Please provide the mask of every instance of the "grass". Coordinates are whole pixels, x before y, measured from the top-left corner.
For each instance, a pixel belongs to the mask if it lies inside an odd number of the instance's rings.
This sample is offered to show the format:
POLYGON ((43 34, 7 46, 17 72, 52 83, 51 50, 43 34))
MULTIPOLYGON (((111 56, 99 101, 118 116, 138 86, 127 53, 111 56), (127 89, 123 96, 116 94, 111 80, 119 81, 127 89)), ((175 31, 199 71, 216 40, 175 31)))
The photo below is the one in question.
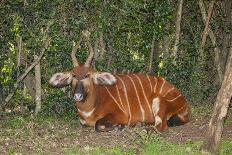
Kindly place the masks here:
POLYGON ((65 150, 64 154, 67 155, 73 154, 78 155, 86 154, 91 155, 104 155, 102 154, 111 155, 134 155, 135 153, 135 151, 133 150, 126 150, 121 147, 115 147, 111 148, 103 147, 94 146, 96 147, 91 147, 87 145, 82 148, 75 146, 72 147, 72 148, 65 150))
MULTIPOLYGON (((104 155, 102 154, 111 155, 131 155, 135 154, 148 155, 194 155, 206 154, 201 152, 201 150, 202 142, 194 142, 183 144, 177 144, 169 142, 161 138, 160 138, 155 141, 146 142, 142 147, 142 148, 139 153, 135 150, 125 150, 125 148, 121 147, 106 148, 102 147, 93 147, 85 146, 84 148, 80 148, 76 146, 73 146, 72 148, 65 150, 65 155, 75 154, 80 155, 84 154, 93 155, 104 155)), ((223 155, 228 155, 232 153, 232 141, 223 141, 220 150, 220 154, 223 155)))
POLYGON ((143 155, 171 155, 169 154, 178 155, 184 155, 188 154, 197 155, 201 154, 200 149, 200 143, 184 144, 180 145, 163 140, 158 141, 160 142, 155 142, 147 143, 143 149, 142 154, 143 155))

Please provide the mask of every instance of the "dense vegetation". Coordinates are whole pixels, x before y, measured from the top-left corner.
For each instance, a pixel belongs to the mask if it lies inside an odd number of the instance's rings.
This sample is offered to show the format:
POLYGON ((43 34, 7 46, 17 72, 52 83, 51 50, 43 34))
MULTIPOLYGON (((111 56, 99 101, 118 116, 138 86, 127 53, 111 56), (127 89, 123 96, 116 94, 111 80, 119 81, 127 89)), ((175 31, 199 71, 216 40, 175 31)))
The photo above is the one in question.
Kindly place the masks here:
MULTIPOLYGON (((68 98, 65 91, 51 90, 47 82, 53 73, 71 68, 70 53, 74 42, 78 41, 81 31, 86 29, 91 32, 91 37, 95 50, 95 55, 93 65, 97 70, 112 71, 116 69, 119 71, 130 70, 136 72, 144 72, 154 74, 158 76, 163 76, 176 85, 184 94, 192 104, 203 104, 214 99, 219 86, 221 85, 216 69, 218 64, 214 61, 216 55, 213 50, 214 46, 208 38, 203 54, 199 52, 199 48, 201 40, 201 36, 204 29, 204 24, 197 1, 187 1, 183 4, 183 8, 179 49, 176 56, 172 54, 173 47, 175 36, 175 20, 177 4, 176 1, 106 1, 91 0, 77 1, 72 0, 68 1, 59 0, 55 1, 13 0, 15 1, 1 1, 0 35, 0 44, 1 48, 0 57, 0 87, 1 93, 0 100, 3 101, 6 96, 15 89, 15 84, 17 79, 34 60, 34 55, 39 55, 45 43, 46 37, 49 37, 51 41, 41 61, 42 75, 43 107, 45 111, 54 111, 54 106, 57 102, 61 108, 65 107, 69 108, 68 98), (22 51, 19 59, 17 54, 20 49, 22 51), (148 69, 150 64, 152 64, 152 68, 148 69)), ((211 23, 211 27, 215 32, 217 42, 216 46, 221 49, 220 63, 223 73, 226 62, 226 58, 229 48, 231 27, 228 27, 228 21, 226 16, 229 8, 225 5, 227 2, 222 1, 215 4, 214 12, 211 23)), ((25 87, 30 87, 26 93, 22 81, 16 91, 16 94, 8 105, 10 108, 15 107, 23 102, 27 104, 33 103, 33 91, 29 89, 34 87, 32 82, 25 87)), ((83 43, 78 55, 78 59, 83 62, 86 58, 87 52, 86 46, 83 43)), ((29 75, 24 81, 33 81, 34 76, 32 70, 29 75)))

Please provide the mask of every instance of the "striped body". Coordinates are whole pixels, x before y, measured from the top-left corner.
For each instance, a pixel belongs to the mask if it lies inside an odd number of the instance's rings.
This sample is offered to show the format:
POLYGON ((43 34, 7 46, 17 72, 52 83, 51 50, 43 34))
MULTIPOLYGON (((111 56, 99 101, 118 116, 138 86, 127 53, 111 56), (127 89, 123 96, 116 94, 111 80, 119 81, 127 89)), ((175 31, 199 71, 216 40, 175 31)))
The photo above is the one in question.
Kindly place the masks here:
POLYGON ((54 87, 61 88, 71 85, 72 89, 73 97, 76 101, 76 106, 81 124, 89 126, 94 126, 97 131, 107 131, 112 130, 114 126, 121 125, 133 125, 139 122, 149 123, 149 124, 153 123, 158 130, 163 130, 168 128, 168 126, 179 125, 187 123, 189 120, 189 114, 190 108, 184 97, 181 94, 178 89, 162 78, 140 74, 116 75, 106 72, 99 72, 90 68, 94 53, 88 33, 84 31, 79 41, 72 49, 71 56, 74 68, 68 71, 55 73, 49 80, 49 84, 54 87), (81 43, 83 37, 86 39, 89 50, 89 56, 84 64, 79 64, 75 54, 81 43))
POLYGON ((121 124, 124 125, 133 125, 139 122, 150 123, 148 124, 154 123, 156 127, 160 130, 167 129, 167 120, 176 114, 180 118, 183 124, 188 122, 189 106, 185 99, 179 91, 172 85, 164 79, 160 77, 157 77, 140 74, 129 74, 127 75, 114 75, 117 80, 115 84, 110 86, 94 85, 90 88, 90 94, 84 103, 78 103, 76 104, 81 121, 82 124, 90 126, 95 126, 98 120, 103 119, 113 125, 121 124), (92 105, 91 107, 88 105, 92 105))

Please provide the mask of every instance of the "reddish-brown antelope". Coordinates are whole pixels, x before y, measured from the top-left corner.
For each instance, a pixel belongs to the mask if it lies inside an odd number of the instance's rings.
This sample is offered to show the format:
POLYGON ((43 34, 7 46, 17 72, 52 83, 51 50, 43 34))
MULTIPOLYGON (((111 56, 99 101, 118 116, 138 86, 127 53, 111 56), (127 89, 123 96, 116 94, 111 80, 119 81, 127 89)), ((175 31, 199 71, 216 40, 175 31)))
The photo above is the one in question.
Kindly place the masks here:
POLYGON ((115 126, 134 125, 139 122, 150 124, 154 124, 154 127, 161 131, 168 128, 168 126, 182 125, 189 121, 189 115, 190 107, 183 96, 180 91, 162 77, 158 77, 140 74, 113 74, 106 72, 100 72, 93 70, 90 66, 93 56, 93 50, 91 44, 87 38, 87 43, 90 53, 84 65, 79 64, 76 58, 75 53, 79 46, 78 43, 73 49, 71 56, 74 68, 68 71, 54 74, 49 81, 50 85, 57 87, 64 87, 71 84, 74 99, 76 100, 76 106, 81 124, 89 126, 94 126, 97 131, 108 131, 114 129, 115 126))

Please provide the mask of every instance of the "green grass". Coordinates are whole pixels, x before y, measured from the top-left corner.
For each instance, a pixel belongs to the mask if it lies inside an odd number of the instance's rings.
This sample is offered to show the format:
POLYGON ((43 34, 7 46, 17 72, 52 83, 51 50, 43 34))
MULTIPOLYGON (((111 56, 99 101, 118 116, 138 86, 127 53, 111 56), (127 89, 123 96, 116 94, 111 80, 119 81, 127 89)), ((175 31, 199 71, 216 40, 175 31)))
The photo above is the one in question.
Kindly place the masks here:
MULTIPOLYGON (((188 142, 185 144, 177 144, 169 142, 161 138, 156 139, 158 140, 152 142, 148 142, 142 146, 140 152, 136 152, 138 151, 132 149, 126 150, 122 147, 107 148, 101 147, 97 147, 90 148, 89 146, 85 146, 82 148, 76 147, 78 146, 73 146, 72 148, 65 150, 65 155, 75 154, 80 155, 84 154, 93 155, 100 155, 104 154, 111 155, 131 155, 135 154, 148 155, 198 155, 205 154, 201 152, 201 150, 202 142, 188 142)), ((232 154, 232 141, 223 141, 221 146, 220 149, 220 155, 228 155, 232 154)))
MULTIPOLYGON (((143 145, 139 151, 131 149, 125 150, 125 148, 121 147, 108 148, 100 147, 95 147, 91 148, 87 146, 80 148, 76 146, 73 146, 72 148, 65 150, 65 155, 75 154, 79 155, 83 154, 94 155, 100 155, 104 154, 111 155, 131 155, 135 154, 150 155, 184 155, 188 154, 193 155, 197 155, 202 154, 200 150, 201 145, 202 143, 201 142, 189 144, 186 144, 180 145, 168 142, 164 140, 158 140, 153 142, 149 142, 143 145)), ((227 153, 229 152, 228 150, 227 153)))
POLYGON ((232 154, 232 141, 226 140, 225 140, 221 142, 220 149, 220 154, 224 155, 228 155, 232 154))
POLYGON ((11 128, 16 129, 17 128, 21 128, 27 124, 27 122, 25 118, 21 116, 14 118, 9 120, 3 123, 6 123, 4 124, 10 127, 11 128))
POLYGON ((192 116, 197 117, 203 117, 209 115, 207 116, 211 116, 211 114, 213 111, 213 105, 206 104, 203 106, 192 106, 191 108, 191 112, 192 116))
POLYGON ((104 155, 102 154, 111 155, 133 155, 135 154, 135 150, 130 149, 126 150, 122 147, 118 146, 112 148, 100 147, 96 146, 94 147, 85 146, 82 148, 76 147, 78 146, 72 146, 74 147, 65 150, 64 153, 66 155, 74 154, 76 155, 80 155, 84 154, 89 155, 104 155))

